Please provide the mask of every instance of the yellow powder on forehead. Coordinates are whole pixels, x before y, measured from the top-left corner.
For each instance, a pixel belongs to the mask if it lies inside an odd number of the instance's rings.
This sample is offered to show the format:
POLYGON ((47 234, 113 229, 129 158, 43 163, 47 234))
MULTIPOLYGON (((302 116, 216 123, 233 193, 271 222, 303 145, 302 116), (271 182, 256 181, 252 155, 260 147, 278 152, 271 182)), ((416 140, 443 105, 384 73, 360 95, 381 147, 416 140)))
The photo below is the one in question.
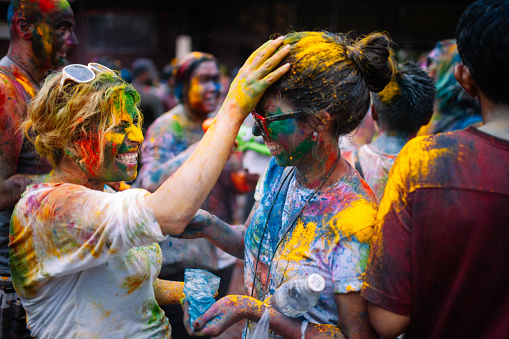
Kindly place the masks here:
POLYGON ((374 232, 374 225, 377 211, 375 205, 363 199, 355 200, 348 206, 333 217, 329 222, 332 228, 338 231, 340 238, 350 238, 355 235, 360 242, 370 242, 374 232))

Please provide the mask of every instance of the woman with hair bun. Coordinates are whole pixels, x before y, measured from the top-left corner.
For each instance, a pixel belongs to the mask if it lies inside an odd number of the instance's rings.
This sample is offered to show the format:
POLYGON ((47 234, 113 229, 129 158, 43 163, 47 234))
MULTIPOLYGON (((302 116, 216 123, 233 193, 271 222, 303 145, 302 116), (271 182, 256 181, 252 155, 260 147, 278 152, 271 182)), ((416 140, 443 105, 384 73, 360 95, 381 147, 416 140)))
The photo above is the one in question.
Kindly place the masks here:
POLYGON ((54 168, 43 183, 29 186, 16 206, 11 220, 9 251, 13 284, 27 312, 27 326, 35 338, 171 338, 171 325, 159 306, 179 302, 183 291, 183 282, 168 281, 157 278, 162 262, 161 250, 157 242, 165 239, 165 235, 182 233, 212 188, 229 156, 239 129, 244 119, 255 106, 264 90, 289 69, 287 64, 275 69, 289 49, 280 49, 281 39, 266 43, 250 56, 233 81, 230 90, 211 127, 185 163, 153 193, 140 189, 129 189, 116 193, 107 191, 104 183, 135 179, 137 172, 138 149, 143 140, 138 93, 115 72, 99 64, 70 65, 48 76, 42 88, 30 103, 25 126, 28 135, 36 135, 35 144, 38 151, 49 158, 54 168))
POLYGON ((365 301, 360 294, 377 208, 377 200, 373 192, 342 156, 338 144, 339 138, 355 130, 366 115, 370 102, 370 91, 380 92, 391 79, 394 71, 390 39, 385 35, 376 32, 353 41, 346 35, 324 32, 295 32, 284 36, 283 46, 290 46, 290 52, 282 62, 291 64, 289 71, 267 89, 253 112, 256 132, 262 135, 272 155, 265 173, 259 182, 255 196, 257 201, 246 224, 233 227, 201 209, 180 237, 188 238, 205 237, 224 250, 245 260, 245 280, 246 296, 225 296, 193 323, 194 333, 188 323, 188 332, 196 334, 217 335, 241 319, 249 320, 243 335, 248 338, 270 302, 270 298, 278 287, 295 277, 317 273, 325 277, 326 285, 316 306, 300 318, 289 318, 270 306, 270 337, 299 338, 376 337, 368 321, 365 301))

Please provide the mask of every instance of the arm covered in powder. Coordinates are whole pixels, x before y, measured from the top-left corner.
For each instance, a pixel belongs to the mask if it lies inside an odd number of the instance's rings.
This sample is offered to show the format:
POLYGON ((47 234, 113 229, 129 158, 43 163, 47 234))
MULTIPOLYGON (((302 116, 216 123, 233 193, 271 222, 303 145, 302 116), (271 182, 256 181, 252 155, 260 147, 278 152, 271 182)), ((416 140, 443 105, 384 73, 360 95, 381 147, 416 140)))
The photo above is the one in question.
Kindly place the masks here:
MULTIPOLYGON (((197 319, 193 325, 196 330, 191 329, 189 323, 188 302, 184 301, 184 323, 189 333, 196 336, 205 335, 218 336, 235 323, 243 319, 247 319, 255 322, 259 322, 268 304, 255 299, 255 298, 243 295, 230 295, 219 300, 214 304, 201 316, 197 319)), ((306 338, 321 338, 325 339, 336 338, 368 338, 372 339, 377 337, 373 330, 368 325, 365 330, 351 332, 343 334, 337 326, 329 324, 320 324, 303 322, 301 319, 288 317, 273 307, 268 308, 270 315, 269 328, 276 333, 282 335, 286 338, 293 338, 297 339, 306 338)), ((357 309, 350 308, 354 315, 358 314, 357 309)), ((349 303, 351 307, 356 307, 358 303, 349 303)), ((357 293, 358 299, 362 299, 357 293)), ((367 323, 367 315, 365 319, 367 323)))
POLYGON ((184 290, 184 282, 178 281, 171 281, 160 279, 156 279, 153 285, 156 300, 159 305, 178 304, 180 300, 184 297, 183 288, 184 290))
POLYGON ((244 259, 244 250, 245 246, 244 242, 245 234, 253 213, 257 209, 258 202, 256 202, 249 217, 247 219, 244 225, 231 225, 223 221, 217 217, 204 210, 200 209, 182 233, 175 237, 188 239, 205 238, 224 251, 240 259, 244 259))

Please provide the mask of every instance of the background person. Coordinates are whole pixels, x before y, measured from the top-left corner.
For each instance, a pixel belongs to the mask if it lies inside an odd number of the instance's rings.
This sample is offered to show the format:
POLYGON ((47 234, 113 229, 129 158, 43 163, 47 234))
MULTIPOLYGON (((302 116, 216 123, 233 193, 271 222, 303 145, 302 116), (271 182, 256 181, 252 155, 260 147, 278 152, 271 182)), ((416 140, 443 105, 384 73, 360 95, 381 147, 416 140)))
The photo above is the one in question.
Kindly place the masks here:
POLYGON ((160 116, 164 113, 163 102, 157 94, 157 87, 155 86, 155 82, 158 76, 157 70, 152 60, 145 58, 138 58, 133 62, 131 70, 132 70, 132 85, 139 94, 141 99, 140 104, 140 109, 144 118, 144 128, 146 129, 160 116))
POLYGON ((30 336, 26 326, 26 315, 12 285, 8 254, 9 228, 12 210, 28 184, 41 182, 51 169, 49 162, 36 154, 31 143, 23 137, 20 127, 26 114, 27 104, 36 93, 45 73, 53 67, 65 65, 67 52, 78 43, 73 31, 74 23, 74 14, 67 0, 42 0, 38 1, 12 0, 9 5, 7 19, 11 38, 7 55, 0 60, 0 97, 3 98, 0 107, 0 276, 0 338, 22 338, 30 336))
POLYGON ((359 172, 373 190, 379 200, 382 198, 391 168, 398 154, 406 143, 415 137, 420 128, 428 123, 433 113, 435 97, 435 85, 433 80, 427 73, 414 63, 406 62, 399 66, 394 78, 381 92, 372 94, 371 114, 378 127, 379 133, 372 142, 364 145, 353 151, 343 153, 345 157, 359 172))
POLYGON ((454 68, 462 63, 461 59, 458 53, 457 45, 455 39, 449 39, 438 42, 433 50, 428 53, 422 66, 434 78, 436 85, 436 90, 435 111, 430 122, 419 131, 417 135, 426 135, 446 132, 460 129, 464 129, 470 126, 479 127, 482 123, 481 107, 478 99, 469 95, 459 83, 454 76, 454 68))

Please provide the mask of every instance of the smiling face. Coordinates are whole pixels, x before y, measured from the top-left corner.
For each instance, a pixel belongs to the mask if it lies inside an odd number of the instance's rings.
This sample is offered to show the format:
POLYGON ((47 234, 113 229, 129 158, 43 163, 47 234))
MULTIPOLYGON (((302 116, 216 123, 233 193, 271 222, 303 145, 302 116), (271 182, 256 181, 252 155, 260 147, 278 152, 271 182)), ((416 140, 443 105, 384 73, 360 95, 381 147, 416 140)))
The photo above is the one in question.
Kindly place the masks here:
POLYGON ((214 61, 204 61, 193 71, 189 83, 189 89, 187 94, 189 107, 192 112, 195 116, 204 118, 216 108, 220 93, 221 86, 219 69, 214 61))
POLYGON ((132 93, 123 94, 123 102, 115 102, 114 105, 110 123, 115 122, 114 126, 107 131, 103 137, 103 157, 102 162, 98 150, 102 149, 98 133, 94 133, 90 139, 82 140, 77 142, 80 149, 84 150, 87 154, 81 157, 82 161, 78 161, 78 164, 84 173, 91 179, 97 182, 129 181, 135 179, 137 174, 138 160, 138 149, 144 138, 142 133, 140 116, 132 93))
MULTIPOLYGON (((287 119, 285 120, 272 122, 267 125, 269 135, 264 137, 265 143, 269 149, 271 155, 275 157, 276 163, 280 166, 287 166, 296 165, 311 158, 313 148, 316 143, 312 137, 313 130, 307 125, 297 119, 287 119)), ((262 99, 257 107, 257 113, 263 116, 268 117, 295 112, 297 111, 291 104, 283 100, 271 96, 262 99)))
POLYGON ((68 50, 77 45, 78 42, 73 30, 74 22, 74 14, 68 2, 64 0, 44 0, 39 2, 40 10, 43 15, 42 19, 34 25, 32 44, 36 62, 38 66, 44 69, 49 69, 56 66, 61 66, 65 64, 68 50))

